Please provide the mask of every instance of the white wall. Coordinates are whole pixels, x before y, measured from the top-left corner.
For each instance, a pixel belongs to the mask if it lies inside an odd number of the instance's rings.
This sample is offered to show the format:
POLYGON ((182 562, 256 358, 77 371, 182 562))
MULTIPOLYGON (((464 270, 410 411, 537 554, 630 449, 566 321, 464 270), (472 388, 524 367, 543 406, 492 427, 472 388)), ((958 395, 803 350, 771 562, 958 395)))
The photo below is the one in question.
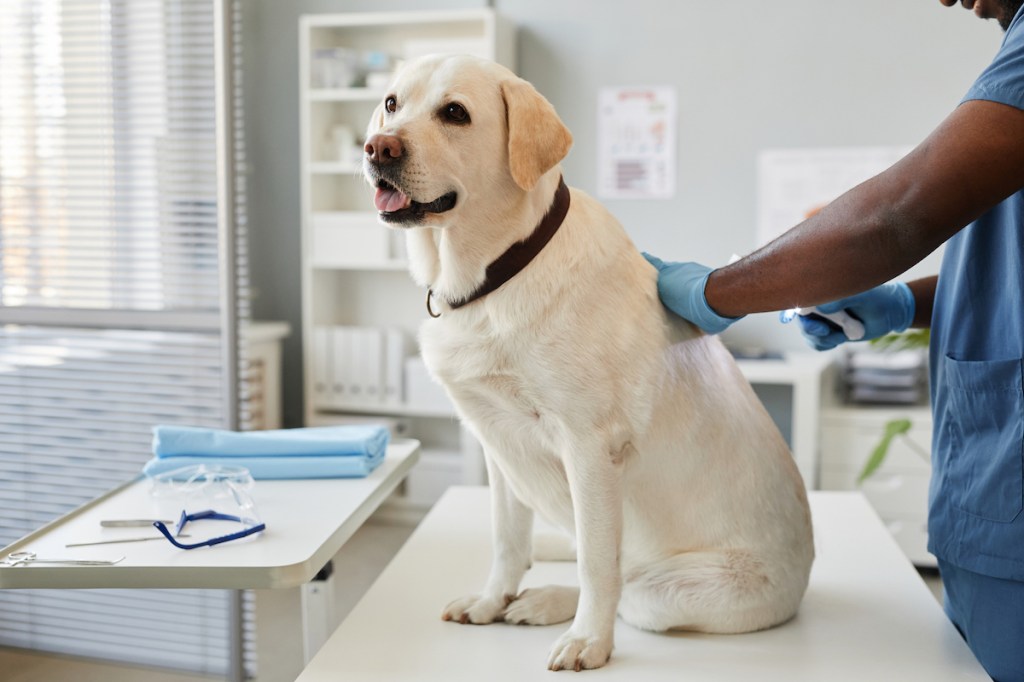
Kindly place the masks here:
MULTIPOLYGON (((498 0, 492 4, 519 27, 519 71, 552 101, 577 140, 565 164, 567 182, 593 193, 596 185, 596 100, 598 88, 608 85, 672 85, 677 89, 679 105, 679 188, 674 200, 607 202, 641 248, 667 258, 721 264, 734 252, 745 253, 756 245, 755 161, 763 148, 915 145, 950 112, 998 48, 1002 33, 994 23, 981 21, 959 7, 945 8, 936 0, 858 0, 854 2, 791 0, 676 1, 652 0, 498 0)), ((246 4, 245 47, 253 264, 257 298, 254 307, 257 317, 290 320, 296 335, 300 329, 297 44, 297 20, 300 13, 482 6, 487 2, 252 0, 246 4)), ((726 333, 732 342, 786 349, 803 347, 794 329, 778 325, 774 315, 761 315, 744 321, 726 333)), ((301 422, 301 346, 295 337, 285 347, 285 421, 294 426, 301 422)), ((934 273, 938 263, 929 261, 918 273, 934 273)))

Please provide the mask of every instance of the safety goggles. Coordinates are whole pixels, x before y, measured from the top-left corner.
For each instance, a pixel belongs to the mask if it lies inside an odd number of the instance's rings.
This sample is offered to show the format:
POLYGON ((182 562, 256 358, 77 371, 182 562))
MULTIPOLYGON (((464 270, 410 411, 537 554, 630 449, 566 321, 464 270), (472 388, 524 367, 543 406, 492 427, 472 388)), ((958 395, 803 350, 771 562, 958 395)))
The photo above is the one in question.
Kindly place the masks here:
POLYGON ((190 514, 183 510, 173 535, 163 521, 154 521, 154 525, 164 537, 176 547, 187 550, 216 545, 246 537, 265 530, 265 524, 255 519, 217 512, 213 510, 207 510, 190 514), (201 520, 210 520, 234 522, 243 524, 244 529, 229 534, 214 537, 195 543, 182 543, 176 538, 188 523, 201 520))
POLYGON ((173 545, 182 549, 192 549, 211 546, 247 537, 265 530, 266 526, 261 520, 250 492, 254 489, 254 482, 248 470, 243 467, 199 464, 153 476, 151 494, 157 502, 162 516, 155 517, 169 519, 181 509, 181 514, 173 533, 165 522, 154 521, 153 525, 173 545), (199 521, 189 527, 189 536, 198 539, 186 543, 181 540, 183 528, 188 524, 199 521), (206 510, 189 513, 189 509, 206 510), (225 527, 233 531, 225 534, 225 527))

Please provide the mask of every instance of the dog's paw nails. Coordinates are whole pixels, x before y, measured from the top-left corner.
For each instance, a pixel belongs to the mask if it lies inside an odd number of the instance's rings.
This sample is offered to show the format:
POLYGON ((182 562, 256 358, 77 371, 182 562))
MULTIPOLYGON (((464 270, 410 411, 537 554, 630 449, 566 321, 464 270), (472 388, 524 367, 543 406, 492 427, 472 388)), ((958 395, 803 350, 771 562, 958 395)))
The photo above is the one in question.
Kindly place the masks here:
POLYGON ((612 645, 612 637, 578 635, 571 629, 557 640, 551 651, 547 668, 554 671, 571 669, 577 671, 602 667, 610 660, 612 645))
POLYGON ((479 595, 473 595, 458 599, 450 603, 444 610, 441 618, 446 621, 456 621, 462 624, 485 624, 501 620, 506 603, 506 597, 502 595, 497 597, 483 597, 479 595))

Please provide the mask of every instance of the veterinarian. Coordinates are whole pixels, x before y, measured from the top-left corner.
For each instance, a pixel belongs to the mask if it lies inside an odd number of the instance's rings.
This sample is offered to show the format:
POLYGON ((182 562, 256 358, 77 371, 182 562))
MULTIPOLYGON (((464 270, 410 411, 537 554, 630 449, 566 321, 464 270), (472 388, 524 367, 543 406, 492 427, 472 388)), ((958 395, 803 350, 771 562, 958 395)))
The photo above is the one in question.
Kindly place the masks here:
MULTIPOLYGON (((938 558, 948 614, 990 676, 1004 682, 1024 680, 1024 512, 1022 359, 1024 355, 1024 16, 1024 0, 960 0, 981 18, 997 20, 1006 33, 1000 50, 957 107, 918 147, 889 169, 847 193, 767 246, 729 266, 714 270, 696 263, 666 263, 648 255, 659 271, 658 290, 665 306, 710 333, 718 333, 748 313, 818 305, 823 312, 846 311, 863 320, 867 340, 910 327, 931 327, 930 386, 934 418, 929 515, 929 550, 938 558), (946 245, 939 276, 905 283, 886 283, 924 258, 945 241, 946 245)), ((839 328, 818 318, 799 318, 803 334, 813 347, 825 351, 849 340, 839 328)), ((940 0, 947 7, 958 0, 940 0)))

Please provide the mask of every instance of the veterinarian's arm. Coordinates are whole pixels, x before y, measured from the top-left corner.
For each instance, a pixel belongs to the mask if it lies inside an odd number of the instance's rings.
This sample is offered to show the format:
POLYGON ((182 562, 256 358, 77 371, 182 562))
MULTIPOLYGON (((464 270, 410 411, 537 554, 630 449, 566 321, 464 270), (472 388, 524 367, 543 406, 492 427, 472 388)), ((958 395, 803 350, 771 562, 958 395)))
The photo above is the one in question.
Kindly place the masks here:
POLYGON ((888 170, 847 192, 804 222, 746 258, 710 273, 703 293, 710 308, 722 318, 734 318, 750 313, 816 305, 865 291, 903 273, 978 216, 1024 186, 1024 110, 988 101, 968 101, 959 106, 922 144, 888 170))
POLYGON ((915 299, 915 312, 911 327, 920 328, 930 328, 938 279, 936 275, 907 283, 915 299))

